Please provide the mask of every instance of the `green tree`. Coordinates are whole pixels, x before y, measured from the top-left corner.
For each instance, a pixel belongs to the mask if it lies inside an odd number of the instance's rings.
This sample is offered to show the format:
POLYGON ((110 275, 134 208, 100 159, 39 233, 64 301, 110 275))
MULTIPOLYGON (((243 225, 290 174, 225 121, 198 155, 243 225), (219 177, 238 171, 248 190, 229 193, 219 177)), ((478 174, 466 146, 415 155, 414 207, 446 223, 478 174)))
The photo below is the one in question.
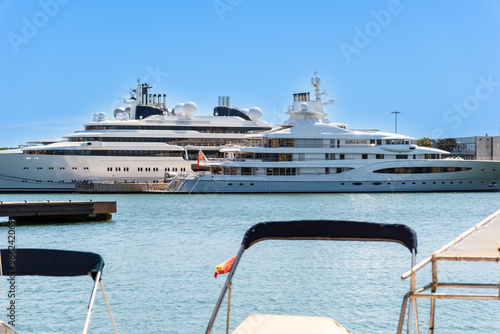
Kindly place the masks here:
POLYGON ((436 145, 438 149, 444 150, 450 152, 452 152, 456 146, 457 145, 456 140, 455 138, 447 138, 443 139, 440 139, 438 140, 436 145))
POLYGON ((427 137, 423 137, 423 138, 416 140, 416 144, 419 146, 426 147, 432 147, 433 145, 433 144, 431 139, 427 137))

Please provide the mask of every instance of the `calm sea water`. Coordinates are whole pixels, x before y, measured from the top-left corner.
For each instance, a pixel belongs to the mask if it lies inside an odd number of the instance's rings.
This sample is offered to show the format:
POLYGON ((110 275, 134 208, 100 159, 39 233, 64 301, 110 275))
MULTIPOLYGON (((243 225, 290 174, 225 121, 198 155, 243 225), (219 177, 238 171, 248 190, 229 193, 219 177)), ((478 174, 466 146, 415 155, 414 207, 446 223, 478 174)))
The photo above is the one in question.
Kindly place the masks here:
MULTIPOLYGON (((9 194, 0 196, 2 201, 37 200, 117 200, 118 211, 110 222, 59 225, 19 226, 16 230, 16 246, 91 251, 102 255, 106 263, 103 274, 103 281, 119 331, 123 333, 204 333, 224 280, 224 275, 215 280, 213 274, 216 265, 236 254, 245 231, 254 224, 263 221, 305 219, 341 219, 388 223, 404 223, 416 230, 419 238, 418 262, 473 225, 500 208, 500 193, 447 193, 423 194, 406 194, 175 195, 89 195, 57 194, 9 194)), ((258 313, 331 316, 354 333, 392 333, 396 331, 402 298, 409 288, 409 281, 400 281, 400 275, 410 267, 410 253, 401 245, 392 243, 333 242, 325 241, 266 241, 252 246, 244 255, 233 280, 231 323, 232 330, 249 314, 258 313)), ((83 328, 87 304, 93 282, 89 277, 64 278, 38 277, 18 277, 16 284, 16 329, 23 333, 79 333, 83 328)), ((500 306, 497 301, 437 301, 436 333, 500 333, 500 306)), ((485 265, 449 265, 439 278, 454 281, 498 282, 499 267, 497 263, 485 265)), ((111 333, 112 329, 102 297, 99 292, 90 326, 90 333, 111 333)), ((217 320, 215 333, 225 333, 226 312, 223 308, 217 320)), ((422 330, 426 331, 428 302, 420 302, 422 330)), ((430 282, 430 270, 425 270, 420 274, 419 285, 430 282)), ((0 227, 0 242, 5 246, 7 242, 7 227, 0 227)))

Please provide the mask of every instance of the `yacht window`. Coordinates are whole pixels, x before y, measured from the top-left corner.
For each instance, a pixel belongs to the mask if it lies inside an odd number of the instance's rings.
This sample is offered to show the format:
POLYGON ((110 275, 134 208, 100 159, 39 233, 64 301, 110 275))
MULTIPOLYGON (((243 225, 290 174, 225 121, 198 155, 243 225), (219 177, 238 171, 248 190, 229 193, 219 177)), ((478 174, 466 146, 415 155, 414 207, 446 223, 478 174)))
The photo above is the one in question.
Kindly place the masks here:
POLYGON ((471 169, 470 167, 401 167, 399 168, 389 168, 381 169, 373 171, 374 173, 395 174, 410 174, 431 173, 439 173, 454 172, 467 171, 471 169))
POLYGON ((408 159, 408 155, 396 155, 396 159, 408 159))
POLYGON ((377 145, 382 145, 382 140, 377 140, 377 145))
POLYGON ((376 157, 376 159, 384 159, 384 154, 377 154, 376 157))
POLYGON ((346 159, 345 158, 345 155, 344 154, 340 154, 340 155, 339 159, 342 160, 346 159))
POLYGON ((362 159, 368 159, 368 155, 366 154, 362 154, 362 159))
POLYGON ((280 153, 279 156, 279 161, 292 161, 292 154, 290 154, 280 153))
POLYGON ((241 175, 252 175, 252 168, 250 167, 241 167, 241 175))

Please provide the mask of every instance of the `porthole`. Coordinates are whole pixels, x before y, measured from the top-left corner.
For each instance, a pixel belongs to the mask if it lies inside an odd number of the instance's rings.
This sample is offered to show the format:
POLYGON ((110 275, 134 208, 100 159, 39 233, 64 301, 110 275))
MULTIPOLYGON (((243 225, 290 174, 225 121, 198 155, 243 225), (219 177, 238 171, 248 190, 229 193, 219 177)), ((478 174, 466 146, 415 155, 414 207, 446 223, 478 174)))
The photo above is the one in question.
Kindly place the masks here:
POLYGON ((412 182, 413 185, 417 183, 413 182, 412 182))
POLYGON ((232 183, 228 183, 228 186, 232 186, 232 183))
POLYGON ((449 183, 451 184, 455 183, 453 182, 453 181, 449 183))
POLYGON ((391 185, 391 182, 386 183, 389 185, 391 185))
POLYGON ((238 184, 241 186, 244 184, 242 183, 238 184))
POLYGON ((422 182, 422 184, 426 184, 426 182, 422 182))
POLYGON ((362 185, 363 184, 359 182, 355 182, 355 183, 352 184, 356 186, 362 185))
POLYGON ((382 185, 383 184, 379 182, 375 182, 371 184, 375 185, 378 186, 378 185, 382 185))
POLYGON ((436 182, 433 182, 433 184, 436 184, 436 182))
POLYGON ((249 184, 252 186, 254 186, 254 183, 249 184))
POLYGON ((341 185, 345 185, 345 183, 341 183, 341 185))
POLYGON ((402 182, 402 185, 405 185, 405 182, 402 182))

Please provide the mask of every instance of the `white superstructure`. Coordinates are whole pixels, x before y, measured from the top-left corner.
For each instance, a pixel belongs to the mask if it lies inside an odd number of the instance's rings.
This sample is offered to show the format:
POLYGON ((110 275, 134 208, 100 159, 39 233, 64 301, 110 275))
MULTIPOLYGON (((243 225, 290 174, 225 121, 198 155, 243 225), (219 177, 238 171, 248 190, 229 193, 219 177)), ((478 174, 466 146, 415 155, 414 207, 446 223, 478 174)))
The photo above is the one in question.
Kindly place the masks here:
POLYGON ((246 136, 252 141, 253 147, 228 147, 221 150, 227 154, 224 160, 206 163, 212 169, 210 174, 193 174, 178 178, 170 188, 186 192, 222 192, 226 193, 245 192, 367 192, 412 191, 486 191, 497 190, 500 179, 500 161, 478 161, 451 159, 448 152, 428 147, 420 147, 415 144, 414 138, 394 133, 387 133, 374 130, 349 130, 346 125, 329 121, 323 110, 323 105, 335 103, 333 99, 323 101, 321 97, 320 78, 316 74, 311 80, 315 90, 315 100, 310 100, 309 93, 294 94, 294 100, 288 109, 289 118, 280 128, 262 133, 246 136))
POLYGON ((192 102, 181 103, 172 108, 167 107, 165 94, 149 94, 147 84, 139 84, 131 93, 127 108, 116 108, 113 119, 108 119, 104 113, 95 114, 92 122, 84 124, 85 129, 66 136, 61 140, 39 141, 43 145, 23 147, 19 149, 0 151, 0 191, 74 191, 76 183, 123 182, 131 183, 142 182, 156 183, 164 181, 173 175, 180 173, 192 172, 192 167, 196 168, 198 153, 201 149, 207 158, 218 158, 220 147, 230 144, 246 145, 249 140, 244 136, 249 133, 269 130, 273 127, 261 120, 262 112, 259 108, 243 109, 230 108, 228 97, 219 98, 219 104, 211 116, 197 116, 197 105, 192 102))

